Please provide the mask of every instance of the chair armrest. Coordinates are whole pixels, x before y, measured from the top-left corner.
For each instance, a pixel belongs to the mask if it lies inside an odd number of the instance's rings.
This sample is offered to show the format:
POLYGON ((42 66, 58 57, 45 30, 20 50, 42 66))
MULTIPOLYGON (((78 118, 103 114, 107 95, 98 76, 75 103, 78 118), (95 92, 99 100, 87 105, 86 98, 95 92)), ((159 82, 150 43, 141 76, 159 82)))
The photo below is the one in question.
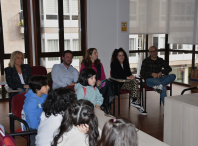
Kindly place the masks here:
POLYGON ((29 127, 26 121, 22 119, 15 116, 14 115, 13 113, 7 115, 9 116, 9 117, 20 122, 24 124, 27 131, 29 131, 29 127))
POLYGON ((32 130, 34 131, 27 131, 15 133, 8 133, 8 135, 13 136, 21 136, 30 135, 37 134, 37 130, 32 130))
POLYGON ((109 79, 117 82, 130 82, 130 80, 126 79, 118 79, 110 77, 109 79))

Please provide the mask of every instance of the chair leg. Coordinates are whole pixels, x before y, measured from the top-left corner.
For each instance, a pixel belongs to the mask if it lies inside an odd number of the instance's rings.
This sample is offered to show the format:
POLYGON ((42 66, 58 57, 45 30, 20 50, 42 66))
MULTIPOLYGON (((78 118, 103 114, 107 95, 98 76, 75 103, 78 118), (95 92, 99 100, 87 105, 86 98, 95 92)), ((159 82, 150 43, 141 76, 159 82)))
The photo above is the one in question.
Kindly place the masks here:
POLYGON ((129 109, 130 107, 130 95, 129 97, 129 109))
POLYGON ((161 97, 160 99, 160 107, 161 105, 161 97))
POLYGON ((145 108, 144 109, 146 113, 146 84, 145 86, 145 107, 144 105, 145 108))

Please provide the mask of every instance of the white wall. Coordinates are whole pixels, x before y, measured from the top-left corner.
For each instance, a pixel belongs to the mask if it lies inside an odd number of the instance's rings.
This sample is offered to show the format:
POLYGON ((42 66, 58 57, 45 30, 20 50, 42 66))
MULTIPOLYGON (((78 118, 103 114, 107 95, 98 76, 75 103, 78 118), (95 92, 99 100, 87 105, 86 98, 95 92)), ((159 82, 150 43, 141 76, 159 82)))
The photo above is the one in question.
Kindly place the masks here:
POLYGON ((105 72, 107 79, 110 75, 110 62, 112 53, 115 48, 117 48, 122 47, 128 54, 129 50, 129 18, 129 0, 87 0, 87 32, 88 36, 87 40, 88 48, 94 47, 98 50, 99 58, 104 66, 105 72), (127 32, 121 32, 121 22, 127 22, 127 32))

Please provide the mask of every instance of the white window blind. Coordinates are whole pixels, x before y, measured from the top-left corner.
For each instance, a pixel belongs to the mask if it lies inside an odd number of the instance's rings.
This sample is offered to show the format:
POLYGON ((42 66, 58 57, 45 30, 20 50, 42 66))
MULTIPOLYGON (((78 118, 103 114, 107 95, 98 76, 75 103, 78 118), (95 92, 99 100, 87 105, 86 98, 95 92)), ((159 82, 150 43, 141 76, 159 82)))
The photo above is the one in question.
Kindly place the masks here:
POLYGON ((78 0, 72 0, 72 13, 78 13, 78 0))
POLYGON ((46 14, 58 14, 58 1, 56 0, 48 0, 44 1, 46 2, 46 14))
POLYGON ((64 40, 64 50, 70 50, 70 40, 64 40))
POLYGON ((63 4, 64 14, 67 13, 69 13, 69 0, 63 0, 63 4))
POLYGON ((47 48, 45 52, 58 52, 59 51, 59 47, 58 40, 47 40, 47 48))
POLYGON ((168 43, 177 44, 198 44, 198 0, 130 0, 130 34, 169 34, 168 43))
POLYGON ((79 40, 77 39, 73 39, 73 50, 71 51, 80 51, 79 48, 79 40))

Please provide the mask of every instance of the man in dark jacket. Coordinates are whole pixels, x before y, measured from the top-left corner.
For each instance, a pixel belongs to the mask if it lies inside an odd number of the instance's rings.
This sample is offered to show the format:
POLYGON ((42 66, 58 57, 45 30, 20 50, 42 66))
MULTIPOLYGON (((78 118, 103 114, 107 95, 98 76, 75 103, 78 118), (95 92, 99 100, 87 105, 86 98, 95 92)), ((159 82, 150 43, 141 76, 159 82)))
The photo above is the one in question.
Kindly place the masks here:
POLYGON ((149 49, 149 53, 150 55, 148 58, 144 59, 142 63, 141 70, 140 74, 145 78, 146 78, 146 85, 153 88, 156 92, 160 93, 160 97, 164 105, 164 99, 166 96, 166 85, 169 84, 175 80, 176 76, 175 74, 168 75, 168 74, 168 73, 172 71, 171 67, 168 64, 168 63, 161 58, 160 59, 157 55, 158 52, 156 47, 155 46, 151 46, 149 49), (167 75, 167 76, 162 77, 162 73, 163 74, 167 75))

